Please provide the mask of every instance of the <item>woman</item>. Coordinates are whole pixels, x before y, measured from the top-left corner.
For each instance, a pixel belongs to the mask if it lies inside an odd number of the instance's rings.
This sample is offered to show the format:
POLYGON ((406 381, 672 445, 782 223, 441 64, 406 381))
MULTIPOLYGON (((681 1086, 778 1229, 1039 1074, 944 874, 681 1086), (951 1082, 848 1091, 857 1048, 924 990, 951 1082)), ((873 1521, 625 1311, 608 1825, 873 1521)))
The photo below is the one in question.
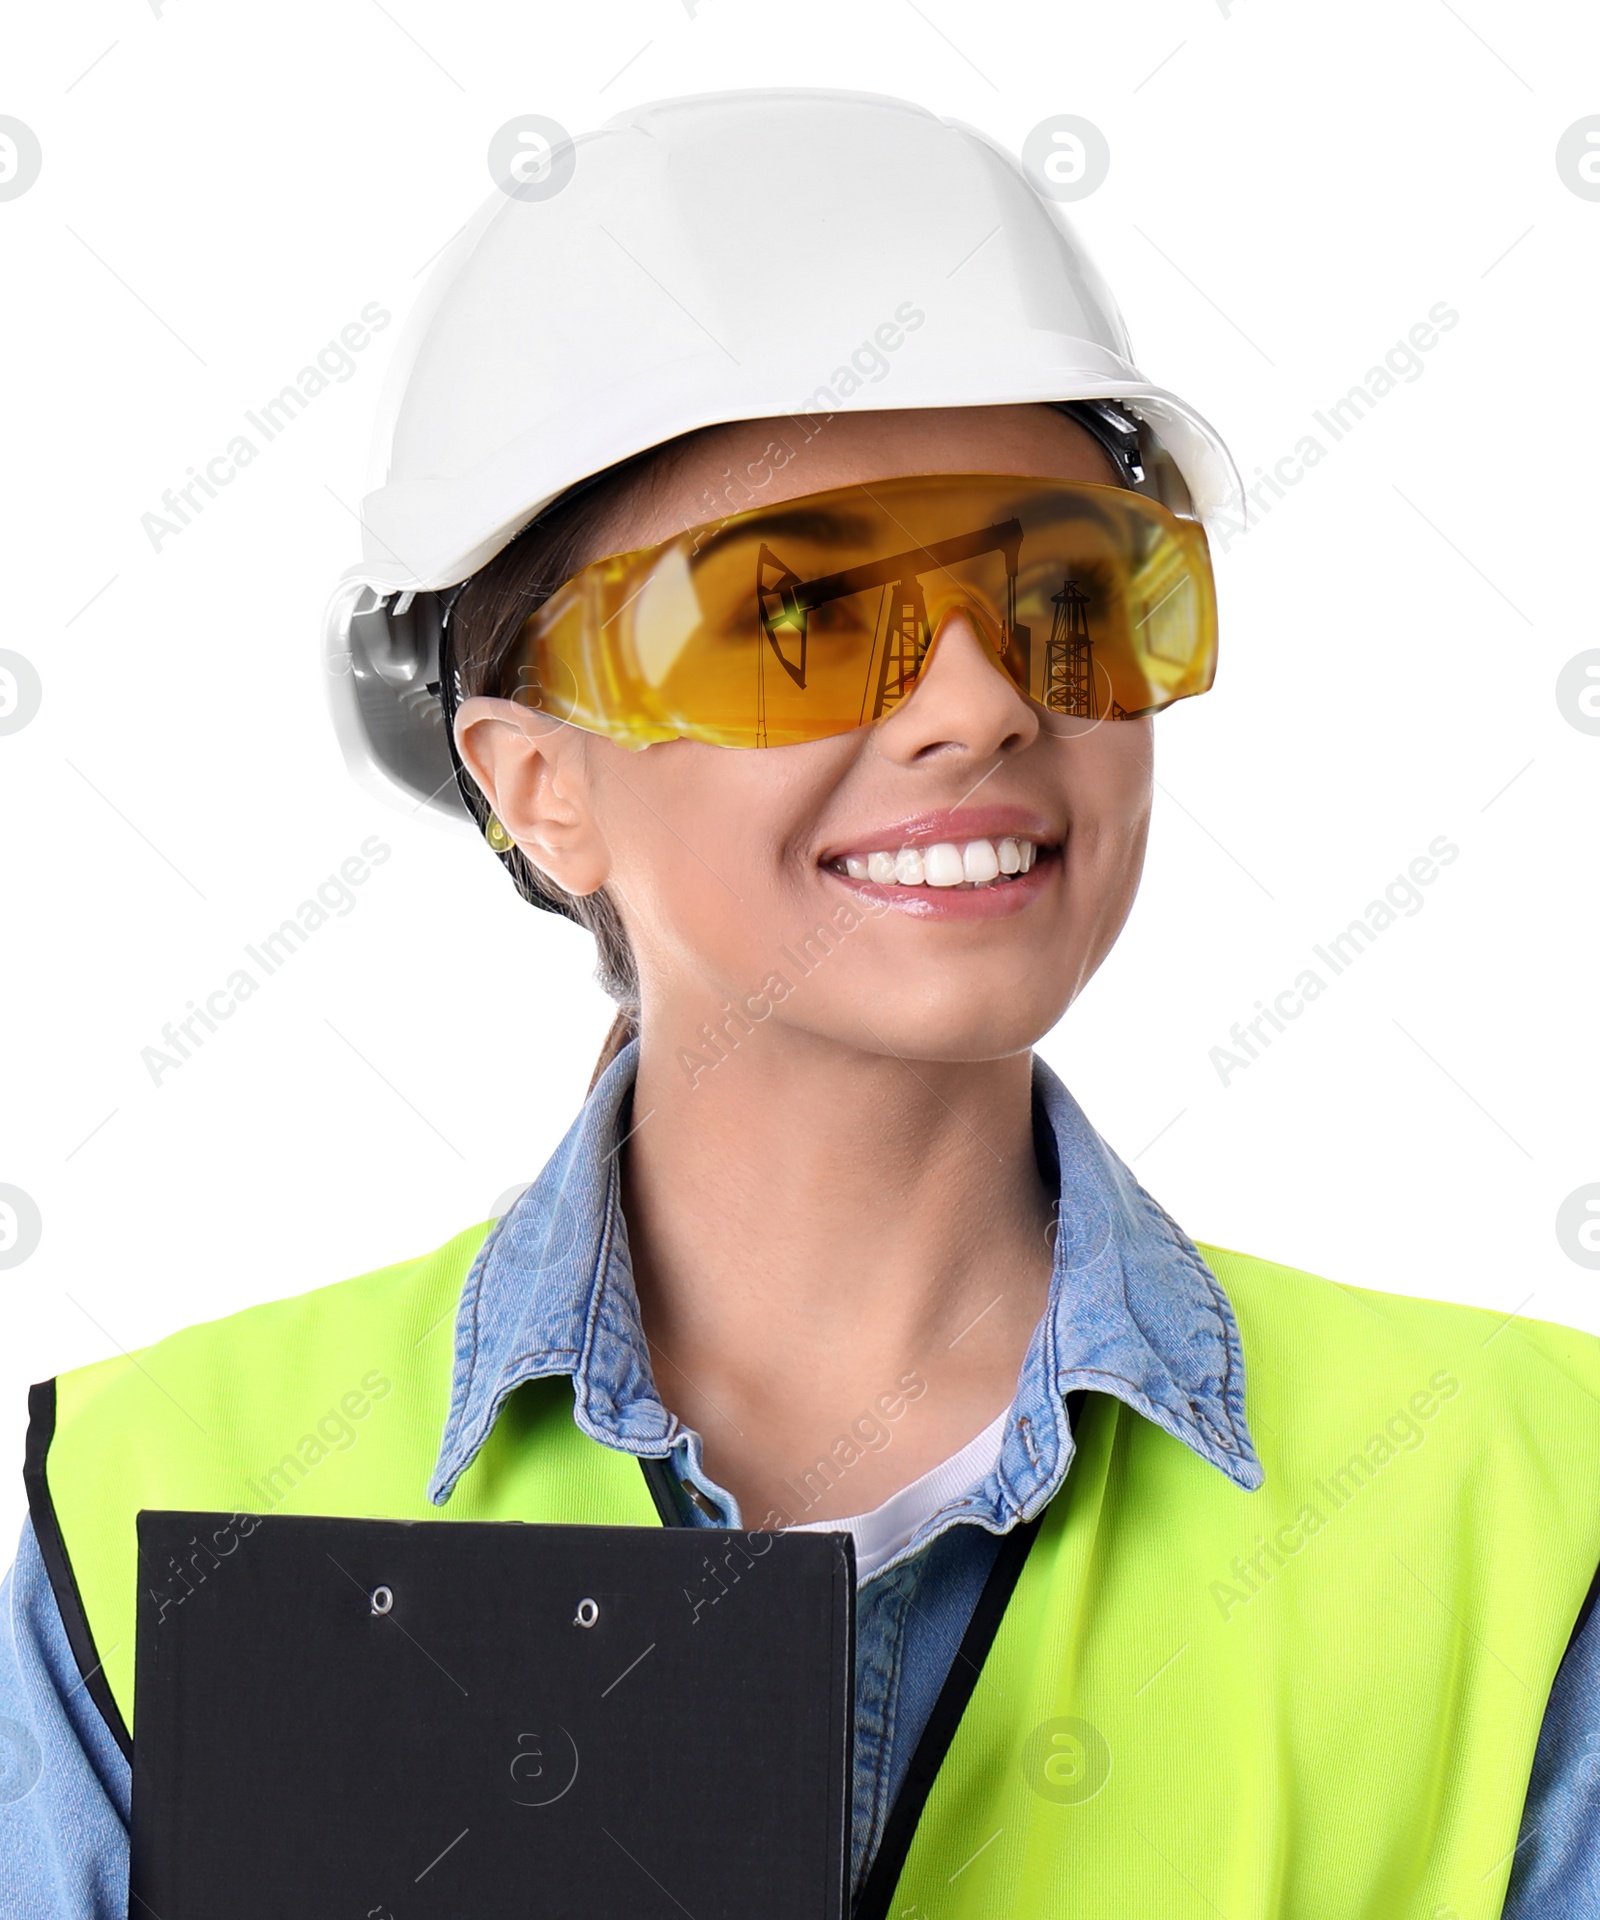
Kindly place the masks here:
POLYGON ((1113 307, 1047 204, 977 135, 870 97, 775 94, 668 103, 556 157, 457 244, 401 358, 385 485, 367 504, 370 550, 336 620, 341 725, 351 758, 435 804, 447 745, 467 807, 526 897, 589 925, 620 1013, 586 1105, 546 1171, 506 1214, 414 1262, 214 1323, 36 1389, 25 1535, 0 1694, 46 1760, 8 1839, 9 1913, 119 1912, 131 1675, 132 1518, 140 1506, 845 1530, 860 1580, 851 1884, 859 1916, 1114 1913, 1415 1917, 1600 1911, 1581 1795, 1596 1636, 1578 1630, 1600 1550, 1600 1348, 1583 1334, 1333 1284, 1191 1241, 1140 1187, 1033 1052, 1107 955, 1132 905, 1150 812, 1155 711, 1210 684, 1211 576, 1194 514, 1227 500, 1227 459, 1203 421, 1133 371, 1113 307), (674 289, 637 252, 651 231, 673 237, 674 289), (958 279, 988 247, 995 269, 971 294, 958 279))

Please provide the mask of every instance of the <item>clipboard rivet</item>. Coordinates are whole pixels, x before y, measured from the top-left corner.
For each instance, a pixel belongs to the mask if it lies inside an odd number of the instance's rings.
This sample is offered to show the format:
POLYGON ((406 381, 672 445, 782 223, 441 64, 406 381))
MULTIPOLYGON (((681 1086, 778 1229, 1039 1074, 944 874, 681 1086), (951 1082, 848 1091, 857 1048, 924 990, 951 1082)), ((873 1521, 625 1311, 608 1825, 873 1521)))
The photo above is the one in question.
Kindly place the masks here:
POLYGON ((378 1586, 370 1596, 371 1614, 377 1616, 388 1614, 393 1606, 393 1595, 391 1589, 386 1586, 378 1586))
POLYGON ((591 1598, 585 1598, 579 1601, 573 1624, 582 1628, 591 1628, 598 1623, 599 1611, 597 1603, 591 1598))

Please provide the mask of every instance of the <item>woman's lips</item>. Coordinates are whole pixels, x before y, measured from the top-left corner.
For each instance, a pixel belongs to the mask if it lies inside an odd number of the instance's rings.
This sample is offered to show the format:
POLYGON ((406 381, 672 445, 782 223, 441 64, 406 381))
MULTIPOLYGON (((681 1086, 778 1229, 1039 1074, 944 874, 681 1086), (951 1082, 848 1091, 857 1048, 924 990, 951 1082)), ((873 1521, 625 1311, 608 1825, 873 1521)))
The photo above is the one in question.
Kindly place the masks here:
POLYGON ((962 846, 982 838, 996 842, 1008 838, 1042 846, 1058 844, 1061 832, 1032 810, 1013 805, 997 804, 978 807, 935 810, 893 821, 827 847, 819 858, 823 865, 885 851, 893 854, 905 848, 925 849, 940 842, 962 846))
POLYGON ((818 862, 830 878, 873 901, 914 916, 943 919, 1000 917, 1026 908, 1050 885, 1064 855, 1062 832, 1032 810, 1011 803, 931 810, 875 828, 827 848, 818 862))
POLYGON ((886 883, 855 877, 832 864, 822 868, 831 880, 880 905, 915 917, 945 919, 970 919, 1000 917, 1020 911, 1035 901, 1052 884, 1061 863, 1062 849, 1040 846, 1028 870, 998 877, 986 883, 949 885, 886 883))

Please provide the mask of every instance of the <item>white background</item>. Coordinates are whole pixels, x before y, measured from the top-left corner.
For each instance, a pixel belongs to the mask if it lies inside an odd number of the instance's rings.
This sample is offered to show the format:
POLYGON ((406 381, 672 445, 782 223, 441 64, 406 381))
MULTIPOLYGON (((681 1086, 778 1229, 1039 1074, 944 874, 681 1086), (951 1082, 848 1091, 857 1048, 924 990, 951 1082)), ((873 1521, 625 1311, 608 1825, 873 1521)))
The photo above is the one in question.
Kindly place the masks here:
MULTIPOLYGON (((1043 1048, 1112 1143, 1191 1234, 1362 1285, 1478 1302, 1600 1330, 1600 1280, 1558 1244, 1557 1206, 1600 1174, 1595 1128, 1596 738, 1557 708, 1560 667, 1594 645, 1595 266, 1600 207, 1563 186, 1554 159, 1562 130, 1600 108, 1595 21, 1495 0, 1388 0, 1312 10, 1259 0, 1166 0, 1133 8, 894 0, 638 0, 601 7, 341 0, 242 11, 171 0, 86 0, 12 12, 0 108, 36 130, 45 160, 38 183, 1 207, 6 646, 29 657, 44 683, 38 718, 0 743, 5 919, 0 1177, 38 1202, 38 1251, 0 1275, 0 1426, 19 1460, 26 1384, 180 1326, 431 1249, 534 1173, 571 1118, 608 1019, 582 934, 520 904, 492 857, 367 798, 344 773, 324 710, 317 626, 329 584, 356 555, 368 429, 395 324, 184 532, 154 552, 139 522, 372 300, 402 317, 432 257, 491 189, 485 149, 506 119, 537 111, 578 132, 643 99, 752 84, 842 85, 909 97, 1018 146, 1040 119, 1074 112, 1104 129, 1112 170, 1073 215, 1123 306, 1142 365, 1218 422, 1251 480, 1442 300, 1461 321, 1301 485, 1219 558, 1225 662, 1215 691, 1157 723, 1161 796, 1141 902, 1105 971, 1043 1048), (193 1059, 154 1085, 140 1055, 374 832, 393 857, 193 1059), (1460 857, 1266 1054, 1224 1086, 1211 1053, 1441 833, 1460 857)), ((20 1478, 0 1478, 0 1534, 21 1520, 20 1478)))

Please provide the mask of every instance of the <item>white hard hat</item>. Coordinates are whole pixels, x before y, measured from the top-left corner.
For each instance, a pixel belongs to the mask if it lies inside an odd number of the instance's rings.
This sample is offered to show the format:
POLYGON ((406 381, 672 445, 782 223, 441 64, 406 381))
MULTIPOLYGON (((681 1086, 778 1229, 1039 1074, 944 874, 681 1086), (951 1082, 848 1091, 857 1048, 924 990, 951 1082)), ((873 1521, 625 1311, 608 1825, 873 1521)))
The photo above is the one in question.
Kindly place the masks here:
POLYGON ((395 347, 374 439, 374 483, 362 502, 363 552, 331 599, 324 636, 335 725, 351 771, 400 804, 466 823, 434 686, 444 590, 483 566, 558 494, 630 455, 699 427, 732 420, 848 411, 1108 399, 1138 418, 1149 489, 1205 522, 1240 510, 1240 481, 1219 435, 1196 411, 1139 373, 1116 305, 1055 202, 989 136, 898 99, 829 90, 764 89, 697 96, 639 106, 548 154, 542 179, 496 191, 441 256, 395 347))

